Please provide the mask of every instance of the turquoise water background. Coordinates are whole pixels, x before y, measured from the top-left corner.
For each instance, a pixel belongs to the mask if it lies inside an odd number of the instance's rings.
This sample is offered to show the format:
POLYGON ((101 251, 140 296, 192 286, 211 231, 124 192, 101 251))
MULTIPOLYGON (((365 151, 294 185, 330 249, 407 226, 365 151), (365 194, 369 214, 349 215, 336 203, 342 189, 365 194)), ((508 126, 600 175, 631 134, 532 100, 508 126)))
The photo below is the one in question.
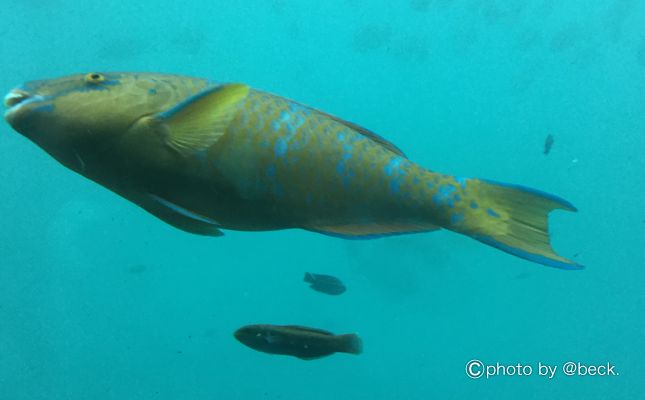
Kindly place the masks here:
POLYGON ((635 0, 546 0, 272 1, 168 2, 138 1, 2 0, 0 19, 0 89, 3 94, 24 81, 97 70, 169 72, 244 83, 300 101, 365 126, 393 141, 413 160, 435 171, 522 184, 562 196, 580 208, 578 213, 555 212, 550 216, 555 250, 587 266, 583 271, 564 271, 533 264, 447 231, 366 241, 346 241, 297 230, 262 233, 227 232, 224 238, 203 238, 175 230, 103 188, 66 169, 2 122, 0 135, 0 399, 510 399, 645 399, 645 156, 645 3, 635 0), (299 324, 328 329, 337 333, 358 332, 364 340, 364 355, 339 354, 312 362, 255 352, 235 341, 232 331, 250 323, 299 324), (537 375, 538 362, 560 366, 567 361, 615 365, 616 376, 564 376, 560 369, 552 379, 537 375), (487 363, 532 365, 533 375, 469 379, 464 366, 472 358, 487 363), (338 275, 349 290, 335 298, 312 291, 301 280, 305 271, 338 275), (556 139, 550 155, 543 154, 543 141, 549 133, 556 139))

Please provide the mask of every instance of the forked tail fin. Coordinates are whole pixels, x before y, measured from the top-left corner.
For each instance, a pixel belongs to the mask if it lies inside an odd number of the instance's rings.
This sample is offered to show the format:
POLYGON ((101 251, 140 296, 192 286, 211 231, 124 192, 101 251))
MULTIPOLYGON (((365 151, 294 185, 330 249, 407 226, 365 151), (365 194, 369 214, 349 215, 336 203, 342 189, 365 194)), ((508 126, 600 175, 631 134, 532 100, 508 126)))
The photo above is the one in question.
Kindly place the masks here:
POLYGON ((548 229, 548 213, 555 209, 563 209, 569 211, 578 211, 573 205, 562 198, 522 186, 475 179, 467 179, 467 200, 470 205, 464 213, 458 225, 452 228, 481 242, 521 258, 548 266, 566 269, 580 269, 584 267, 573 261, 557 255, 551 247, 548 229))

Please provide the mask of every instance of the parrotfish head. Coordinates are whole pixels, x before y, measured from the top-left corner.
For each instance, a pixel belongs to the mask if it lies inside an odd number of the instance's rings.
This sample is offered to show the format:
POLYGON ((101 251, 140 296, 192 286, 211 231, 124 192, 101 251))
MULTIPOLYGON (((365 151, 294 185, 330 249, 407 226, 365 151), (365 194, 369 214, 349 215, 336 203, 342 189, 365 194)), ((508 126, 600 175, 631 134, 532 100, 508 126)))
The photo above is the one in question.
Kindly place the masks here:
POLYGON ((37 144, 64 164, 69 164, 69 158, 90 148, 103 147, 113 143, 141 118, 161 112, 189 96, 198 92, 210 84, 207 80, 180 76, 146 73, 108 73, 93 72, 54 79, 28 82, 10 91, 4 98, 4 103, 7 108, 5 119, 17 131, 37 144))

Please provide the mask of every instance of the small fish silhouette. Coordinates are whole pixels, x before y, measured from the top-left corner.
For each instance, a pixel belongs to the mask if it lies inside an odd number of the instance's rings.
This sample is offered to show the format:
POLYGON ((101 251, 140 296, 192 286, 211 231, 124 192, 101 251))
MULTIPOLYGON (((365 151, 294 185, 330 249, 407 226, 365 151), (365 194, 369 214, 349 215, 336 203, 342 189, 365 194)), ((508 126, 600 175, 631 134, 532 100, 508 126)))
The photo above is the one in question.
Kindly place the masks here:
POLYGON ((337 278, 333 276, 328 275, 311 273, 307 272, 304 277, 304 281, 310 283, 310 287, 315 290, 324 293, 331 295, 339 295, 345 292, 346 288, 344 284, 337 278))
POLYGON ((276 325, 260 324, 258 325, 247 325, 237 330, 234 334, 235 338, 243 344, 255 350, 271 354, 288 355, 305 360, 312 360, 339 352, 354 354, 362 354, 362 340, 355 334, 336 335, 328 331, 320 329, 293 325, 280 326, 276 325))

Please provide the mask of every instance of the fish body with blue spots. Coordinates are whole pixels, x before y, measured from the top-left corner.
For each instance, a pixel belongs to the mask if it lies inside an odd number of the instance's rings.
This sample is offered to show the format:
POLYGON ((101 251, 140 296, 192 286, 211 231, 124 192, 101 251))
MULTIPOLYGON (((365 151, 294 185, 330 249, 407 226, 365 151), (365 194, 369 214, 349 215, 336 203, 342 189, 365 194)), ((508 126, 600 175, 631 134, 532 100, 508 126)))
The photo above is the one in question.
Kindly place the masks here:
POLYGON ((11 91, 5 98, 6 120, 18 131, 69 168, 106 187, 177 228, 197 234, 220 236, 222 229, 258 231, 297 228, 345 238, 371 238, 447 228, 527 260, 561 268, 575 269, 581 266, 556 254, 549 245, 548 213, 555 208, 576 211, 571 204, 558 197, 524 187, 471 178, 462 178, 433 172, 412 162, 392 143, 362 127, 297 102, 236 83, 220 83, 198 78, 146 73, 93 73, 27 83, 11 91))

